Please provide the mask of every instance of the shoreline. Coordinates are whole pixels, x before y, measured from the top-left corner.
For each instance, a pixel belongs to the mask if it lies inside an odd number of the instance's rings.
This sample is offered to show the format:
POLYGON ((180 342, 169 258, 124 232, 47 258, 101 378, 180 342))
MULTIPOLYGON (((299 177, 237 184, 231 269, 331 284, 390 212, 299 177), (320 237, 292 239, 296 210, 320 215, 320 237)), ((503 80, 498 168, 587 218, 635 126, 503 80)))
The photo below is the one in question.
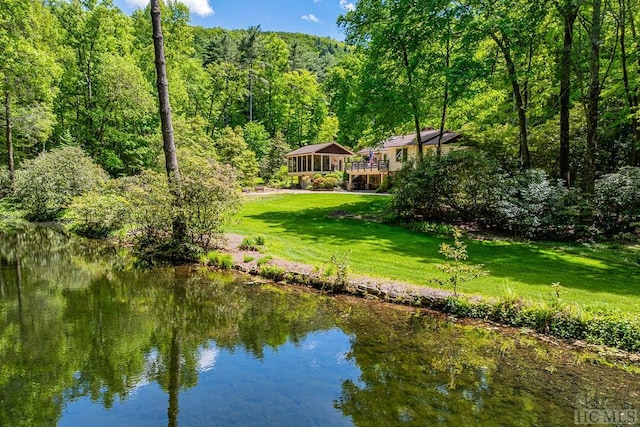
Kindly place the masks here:
POLYGON ((227 244, 223 251, 233 256, 233 270, 290 285, 312 288, 319 291, 390 303, 432 312, 466 322, 481 322, 483 326, 511 328, 530 331, 542 341, 555 340, 576 349, 589 349, 603 356, 637 365, 640 361, 640 323, 637 318, 597 316, 586 319, 580 308, 576 311, 574 306, 537 306, 531 302, 520 299, 510 300, 460 294, 456 297, 452 291, 411 284, 395 280, 348 274, 343 283, 338 283, 335 274, 328 275, 310 265, 275 258, 255 250, 239 250, 243 236, 226 233, 227 244), (625 341, 615 341, 608 333, 621 327, 631 331, 625 341), (588 329, 589 322, 595 322, 600 326, 595 335, 580 336, 581 325, 588 329), (266 257, 266 262, 258 262, 266 257))

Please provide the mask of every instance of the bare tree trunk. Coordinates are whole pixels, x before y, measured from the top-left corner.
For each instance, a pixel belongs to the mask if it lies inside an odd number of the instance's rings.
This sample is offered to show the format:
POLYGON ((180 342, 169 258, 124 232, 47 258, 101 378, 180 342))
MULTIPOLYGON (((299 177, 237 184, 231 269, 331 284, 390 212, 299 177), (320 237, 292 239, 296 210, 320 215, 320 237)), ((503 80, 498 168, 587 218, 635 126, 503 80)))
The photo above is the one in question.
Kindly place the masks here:
POLYGON ((8 91, 9 90, 5 90, 5 120, 6 142, 8 161, 8 165, 11 188, 12 192, 15 188, 15 172, 14 157, 12 137, 12 125, 10 111, 10 95, 8 91))
MULTIPOLYGON (((638 148, 640 145, 640 125, 636 116, 640 102, 638 95, 638 85, 634 84, 629 93, 629 100, 633 103, 634 107, 630 112, 632 115, 632 125, 633 139, 629 161, 630 166, 634 166, 638 164, 638 148)), ((625 5, 625 14, 622 19, 625 20, 629 17, 629 22, 633 41, 635 45, 637 63, 636 64, 636 73, 640 73, 640 51, 640 42, 636 31, 635 16, 632 4, 629 0, 622 0, 625 5)))
POLYGON ((528 129, 527 123, 526 106, 518 79, 515 64, 512 58, 508 40, 504 40, 493 33, 491 36, 502 52, 507 67, 509 79, 512 85, 513 95, 518 117, 519 133, 519 159, 521 169, 525 170, 531 167, 530 155, 528 145, 528 129))
POLYGON ((442 152, 442 143, 446 120, 447 108, 448 107, 449 89, 448 78, 446 72, 449 68, 450 64, 450 56, 451 52, 450 41, 450 35, 448 35, 447 40, 446 46, 445 65, 445 83, 441 117, 440 126, 440 130, 438 138, 437 147, 437 156, 440 157, 442 152))
POLYGON ((598 125, 599 115, 598 111, 600 91, 600 54, 601 32, 601 21, 602 17, 601 0, 593 0, 590 33, 590 58, 589 62, 590 76, 587 110, 587 146, 583 165, 584 173, 582 186, 584 191, 588 193, 593 193, 595 186, 596 163, 598 136, 598 125))
MULTIPOLYGON (((155 62, 157 77, 157 83, 162 131, 166 170, 171 190, 174 196, 174 205, 179 208, 183 205, 181 187, 181 182, 173 131, 172 118, 169 96, 168 82, 166 70, 166 61, 164 51, 163 37, 161 23, 161 12, 159 0, 151 0, 151 17, 153 32, 153 37, 155 56, 155 62)), ((179 209, 173 221, 173 239, 177 241, 183 241, 186 235, 186 222, 179 209)))
POLYGON ((568 187, 571 184, 570 169, 570 127, 569 123, 571 80, 571 53, 573 45, 573 36, 574 24, 577 17, 578 8, 573 2, 573 0, 566 0, 564 4, 564 8, 561 12, 564 23, 564 37, 559 66, 560 92, 559 96, 560 110, 560 142, 559 161, 560 175, 568 187))
MULTIPOLYGON (((414 124, 416 132, 416 140, 418 148, 418 152, 419 160, 422 160, 423 156, 423 143, 421 137, 421 129, 419 115, 419 110, 416 100, 412 97, 410 103, 412 110, 414 120, 414 124)), ((413 77, 410 66, 408 58, 408 53, 406 47, 402 41, 400 41, 400 45, 402 50, 403 62, 407 76, 408 82, 411 89, 413 89, 413 77)))

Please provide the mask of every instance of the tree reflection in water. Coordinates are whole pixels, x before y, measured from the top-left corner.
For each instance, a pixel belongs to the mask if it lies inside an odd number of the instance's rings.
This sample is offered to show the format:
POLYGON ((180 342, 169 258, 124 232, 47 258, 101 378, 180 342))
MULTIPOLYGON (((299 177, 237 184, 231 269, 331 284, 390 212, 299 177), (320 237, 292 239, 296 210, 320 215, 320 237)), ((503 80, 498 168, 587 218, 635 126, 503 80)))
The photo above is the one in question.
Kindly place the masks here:
POLYGON ((640 376, 609 367, 574 363, 582 355, 542 344, 523 335, 511 336, 485 329, 460 326, 415 314, 412 310, 343 298, 330 298, 295 289, 245 284, 245 277, 213 273, 192 267, 140 271, 131 269, 131 261, 117 248, 71 238, 52 228, 38 228, 0 238, 0 426, 25 426, 104 421, 109 414, 111 422, 179 425, 214 424, 324 424, 389 425, 405 424, 484 425, 563 425, 573 422, 573 409, 606 399, 609 406, 638 409, 640 376), (153 397, 156 387, 163 399, 153 397), (224 360, 224 369, 213 365, 224 360), (274 383, 257 384, 264 379, 274 383))

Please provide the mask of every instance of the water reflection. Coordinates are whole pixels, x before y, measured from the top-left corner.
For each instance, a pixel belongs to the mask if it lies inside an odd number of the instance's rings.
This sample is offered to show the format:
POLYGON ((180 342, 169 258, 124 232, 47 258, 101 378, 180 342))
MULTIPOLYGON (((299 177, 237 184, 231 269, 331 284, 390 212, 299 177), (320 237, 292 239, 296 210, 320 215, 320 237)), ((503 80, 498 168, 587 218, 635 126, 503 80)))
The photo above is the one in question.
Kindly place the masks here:
POLYGON ((234 425, 564 425, 573 423, 573 409, 590 405, 637 409, 640 396, 638 376, 608 367, 574 363, 579 354, 544 346, 525 336, 512 337, 488 330, 460 326, 415 315, 411 311, 339 298, 328 298, 296 290, 242 284, 243 278, 187 268, 138 271, 129 269, 130 260, 117 249, 73 239, 54 229, 44 228, 0 237, 0 425, 234 425))

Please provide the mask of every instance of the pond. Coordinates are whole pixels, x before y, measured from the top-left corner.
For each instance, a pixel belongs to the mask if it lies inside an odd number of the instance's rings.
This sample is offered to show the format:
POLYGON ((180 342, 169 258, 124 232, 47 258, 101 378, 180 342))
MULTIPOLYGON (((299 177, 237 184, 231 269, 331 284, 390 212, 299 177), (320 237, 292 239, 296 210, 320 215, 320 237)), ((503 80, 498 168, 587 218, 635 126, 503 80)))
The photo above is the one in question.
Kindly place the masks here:
POLYGON ((640 373, 593 362, 589 355, 554 344, 545 344, 525 333, 464 325, 418 313, 411 309, 344 297, 332 297, 297 288, 254 283, 246 276, 215 273, 193 267, 141 271, 131 268, 130 261, 118 248, 72 238, 53 228, 35 228, 20 233, 0 234, 0 425, 121 426, 234 426, 422 425, 485 426, 573 425, 575 410, 598 409, 640 410, 640 373))

